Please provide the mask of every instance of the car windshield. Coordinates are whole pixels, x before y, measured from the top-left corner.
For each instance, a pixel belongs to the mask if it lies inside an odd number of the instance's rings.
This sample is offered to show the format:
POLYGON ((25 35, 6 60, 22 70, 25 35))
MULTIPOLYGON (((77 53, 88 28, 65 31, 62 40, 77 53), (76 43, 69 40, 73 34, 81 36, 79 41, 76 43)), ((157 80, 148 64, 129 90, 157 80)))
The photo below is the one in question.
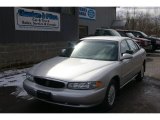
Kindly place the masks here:
POLYGON ((116 32, 118 31, 112 30, 111 29, 113 36, 121 36, 120 33, 116 32))
POLYGON ((149 36, 147 35, 143 32, 140 33, 145 37, 149 36))
POLYGON ((141 37, 139 38, 148 37, 145 33, 141 32, 130 32, 136 37, 141 37))
POLYGON ((136 38, 135 37, 132 33, 126 33, 127 36, 132 38, 136 38))
POLYGON ((95 36, 121 36, 117 31, 109 29, 97 29, 95 33, 95 36))
POLYGON ((126 32, 120 31, 117 32, 123 37, 129 37, 124 33, 126 32))
POLYGON ((112 36, 111 32, 108 30, 103 30, 97 29, 95 33, 96 36, 101 36, 105 35, 108 36, 112 36))
POLYGON ((99 60, 112 61, 116 61, 118 58, 118 42, 114 41, 100 41, 96 40, 98 41, 83 41, 81 42, 77 45, 75 47, 72 52, 70 56, 72 58, 77 58, 88 59, 99 60))

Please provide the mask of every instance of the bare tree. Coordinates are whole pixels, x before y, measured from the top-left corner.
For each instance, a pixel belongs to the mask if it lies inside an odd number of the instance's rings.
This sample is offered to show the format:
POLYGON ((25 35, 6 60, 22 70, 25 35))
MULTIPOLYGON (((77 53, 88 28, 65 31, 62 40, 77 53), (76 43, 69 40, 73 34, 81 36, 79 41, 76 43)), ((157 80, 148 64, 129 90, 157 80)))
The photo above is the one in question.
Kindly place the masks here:
POLYGON ((120 11, 125 13, 121 13, 121 17, 118 18, 121 19, 125 19, 127 22, 126 29, 137 30, 143 31, 148 34, 150 35, 154 35, 159 36, 160 34, 160 15, 159 11, 160 13, 160 8, 153 8, 152 7, 153 11, 151 11, 151 8, 145 8, 145 10, 141 10, 139 9, 144 9, 144 8, 140 8, 132 7, 133 8, 129 7, 131 8, 123 8, 123 11, 120 11))

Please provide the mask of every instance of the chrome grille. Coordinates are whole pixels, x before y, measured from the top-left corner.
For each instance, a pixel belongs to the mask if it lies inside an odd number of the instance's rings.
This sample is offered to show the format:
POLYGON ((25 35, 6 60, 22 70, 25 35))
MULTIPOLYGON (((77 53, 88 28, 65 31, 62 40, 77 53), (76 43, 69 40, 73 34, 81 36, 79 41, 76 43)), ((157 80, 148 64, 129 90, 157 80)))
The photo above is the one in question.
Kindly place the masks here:
POLYGON ((64 88, 65 86, 66 85, 62 82, 51 80, 42 78, 34 77, 34 79, 35 83, 36 83, 43 86, 54 88, 64 88))

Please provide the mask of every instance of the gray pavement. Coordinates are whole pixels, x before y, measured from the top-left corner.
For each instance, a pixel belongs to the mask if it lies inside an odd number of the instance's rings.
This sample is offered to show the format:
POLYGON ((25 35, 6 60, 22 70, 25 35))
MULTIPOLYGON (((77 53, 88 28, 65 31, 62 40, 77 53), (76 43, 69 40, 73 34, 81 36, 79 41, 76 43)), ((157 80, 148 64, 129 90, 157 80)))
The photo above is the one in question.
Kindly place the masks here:
POLYGON ((133 81, 126 86, 122 89, 121 88, 120 94, 113 109, 112 109, 108 111, 100 107, 84 108, 75 108, 60 106, 52 104, 42 102, 35 99, 30 96, 17 96, 23 91, 24 93, 24 91, 16 86, 1 86, 0 89, 0 112, 3 113, 160 113, 160 61, 160 51, 156 51, 155 53, 149 53, 147 56, 147 62, 145 76, 142 82, 139 82, 133 81))

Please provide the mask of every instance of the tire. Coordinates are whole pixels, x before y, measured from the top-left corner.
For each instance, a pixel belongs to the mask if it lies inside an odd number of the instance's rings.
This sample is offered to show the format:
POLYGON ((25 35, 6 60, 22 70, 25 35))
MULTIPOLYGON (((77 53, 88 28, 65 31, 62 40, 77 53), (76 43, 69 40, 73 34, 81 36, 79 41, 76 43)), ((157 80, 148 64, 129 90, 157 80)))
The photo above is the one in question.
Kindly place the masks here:
POLYGON ((136 81, 142 81, 144 77, 144 65, 142 65, 141 70, 138 74, 137 78, 136 76, 136 81))
POLYGON ((109 84, 107 89, 105 97, 101 105, 101 107, 108 110, 112 108, 114 106, 116 99, 118 91, 117 84, 115 81, 116 80, 112 80, 109 84))

